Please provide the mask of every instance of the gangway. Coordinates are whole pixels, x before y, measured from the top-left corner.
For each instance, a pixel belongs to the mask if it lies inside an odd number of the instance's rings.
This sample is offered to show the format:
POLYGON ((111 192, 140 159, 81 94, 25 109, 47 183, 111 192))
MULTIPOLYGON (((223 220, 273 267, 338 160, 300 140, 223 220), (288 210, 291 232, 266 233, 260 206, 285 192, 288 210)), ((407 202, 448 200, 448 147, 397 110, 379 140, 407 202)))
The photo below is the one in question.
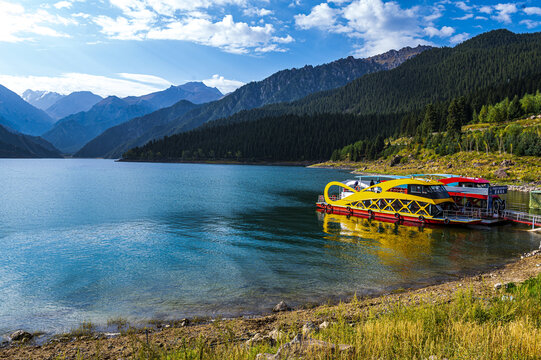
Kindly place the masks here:
POLYGON ((505 210, 502 212, 502 216, 505 220, 522 224, 531 225, 533 230, 537 227, 541 227, 541 215, 530 214, 530 213, 513 210, 505 210))

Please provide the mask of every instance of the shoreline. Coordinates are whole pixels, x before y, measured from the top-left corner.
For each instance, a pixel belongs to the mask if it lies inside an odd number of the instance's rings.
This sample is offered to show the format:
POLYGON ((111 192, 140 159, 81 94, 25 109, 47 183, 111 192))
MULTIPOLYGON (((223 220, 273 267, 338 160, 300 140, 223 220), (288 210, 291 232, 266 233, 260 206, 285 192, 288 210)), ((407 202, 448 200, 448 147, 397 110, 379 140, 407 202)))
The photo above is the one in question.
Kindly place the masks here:
MULTIPOLYGON (((329 169, 349 171, 355 175, 359 175, 376 176, 380 175, 382 176, 399 173, 401 175, 408 175, 408 174, 401 172, 400 169, 389 167, 387 168, 398 170, 393 173, 392 171, 368 171, 363 167, 345 163, 337 163, 324 162, 307 166, 311 168, 329 169)), ((516 179, 512 180, 513 184, 509 183, 509 181, 503 181, 498 179, 492 182, 500 183, 508 186, 508 190, 526 192, 537 191, 541 191, 541 182, 524 182, 516 179)))
MULTIPOLYGON (((147 340, 163 349, 174 349, 187 341, 193 341, 203 338, 208 344, 223 344, 224 331, 228 331, 228 342, 235 344, 242 344, 257 336, 264 337, 285 327, 299 331, 308 323, 316 324, 333 323, 338 312, 344 312, 353 318, 360 313, 387 311, 389 306, 398 305, 412 307, 424 303, 447 303, 459 292, 469 288, 476 296, 489 297, 499 290, 503 284, 520 282, 541 274, 541 250, 534 250, 504 264, 491 266, 485 270, 472 272, 424 286, 392 290, 379 295, 363 297, 359 299, 355 296, 347 301, 336 304, 322 304, 291 310, 251 316, 241 316, 224 319, 182 319, 175 321, 158 321, 153 328, 130 328, 128 324, 121 325, 115 333, 93 332, 91 328, 85 330, 84 325, 68 334, 58 335, 42 344, 12 342, 8 345, 0 348, 0 359, 40 359, 63 358, 67 359, 92 358, 116 359, 134 356, 141 349, 148 345, 147 340)), ((537 233, 532 236, 538 236, 541 242, 541 234, 537 233)))
POLYGON ((119 159, 115 159, 114 162, 121 162, 144 163, 163 163, 186 164, 200 164, 223 165, 239 165, 272 166, 288 166, 311 167, 315 165, 319 163, 315 161, 284 161, 280 162, 264 161, 236 161, 232 160, 228 161, 224 160, 208 160, 204 161, 190 160, 178 160, 173 159, 169 160, 139 160, 119 159))

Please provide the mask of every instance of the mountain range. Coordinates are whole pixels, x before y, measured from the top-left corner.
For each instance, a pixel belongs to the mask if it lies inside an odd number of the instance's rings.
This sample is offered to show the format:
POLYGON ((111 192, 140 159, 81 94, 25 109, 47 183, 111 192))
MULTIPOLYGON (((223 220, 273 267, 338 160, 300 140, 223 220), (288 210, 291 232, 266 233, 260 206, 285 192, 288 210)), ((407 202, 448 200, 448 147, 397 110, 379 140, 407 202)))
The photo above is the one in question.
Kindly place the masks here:
POLYGON ((294 69, 280 71, 261 81, 248 83, 232 93, 219 100, 196 107, 189 111, 183 106, 177 108, 169 109, 165 118, 151 114, 121 125, 123 130, 117 129, 105 132, 92 141, 88 149, 83 148, 76 156, 90 156, 115 158, 131 147, 142 145, 151 140, 165 136, 192 129, 206 122, 226 117, 244 110, 252 109, 268 104, 295 101, 315 92, 332 89, 342 86, 366 74, 392 69, 407 60, 431 48, 427 46, 419 46, 415 48, 406 47, 398 51, 393 51, 367 59, 345 58, 326 64, 315 66, 308 65, 300 69, 294 69), (125 135, 117 142, 118 136, 121 131, 125 135), (159 117, 160 121, 156 123, 159 117))
POLYGON ((75 153, 84 145, 107 129, 132 119, 172 105, 187 97, 197 101, 211 101, 219 98, 223 95, 217 89, 208 87, 202 83, 193 82, 178 86, 172 86, 165 90, 137 97, 119 98, 115 96, 111 96, 98 102, 87 111, 74 114, 66 117, 58 121, 51 130, 43 134, 43 138, 49 141, 64 153, 75 153))
POLYGON ((39 91, 41 90, 36 91, 28 89, 23 93, 21 97, 27 102, 33 106, 44 111, 65 96, 55 92, 45 91, 39 91))
POLYGON ((469 99, 468 106, 478 113, 480 105, 503 100, 500 96, 521 95, 526 91, 533 92, 541 86, 536 80, 541 70, 541 33, 515 34, 506 30, 496 30, 475 37, 453 48, 435 48, 427 50, 391 70, 367 74, 337 89, 315 93, 293 102, 268 105, 255 109, 244 111, 210 122, 195 130, 170 136, 129 151, 126 156, 131 159, 144 159, 153 158, 178 159, 187 154, 196 154, 197 159, 214 158, 227 158, 229 153, 240 153, 244 159, 281 161, 316 160, 327 160, 334 149, 340 148, 357 140, 405 133, 405 129, 418 127, 416 114, 432 103, 446 111, 452 99, 469 99), (366 129, 353 140, 345 140, 359 128, 366 129), (289 139, 286 145, 281 139, 289 139), (221 134, 217 142, 216 134, 221 134))
POLYGON ((0 125, 0 158, 57 158, 61 157, 57 149, 55 149, 53 145, 39 137, 26 135, 11 131, 0 125))
POLYGON ((89 91, 78 91, 65 96, 64 96, 46 109, 46 112, 53 118, 57 120, 73 114, 90 110, 93 106, 104 98, 89 91))
POLYGON ((14 131, 26 134, 35 135, 39 135, 51 128, 54 123, 54 120, 42 110, 36 108, 25 101, 18 95, 12 91, 1 85, 0 86, 0 124, 14 131))
POLYGON ((89 91, 82 91, 74 92, 68 95, 62 95, 55 92, 42 91, 26 90, 21 97, 30 104, 39 109, 43 110, 52 118, 56 120, 79 112, 88 110, 103 98, 89 91))

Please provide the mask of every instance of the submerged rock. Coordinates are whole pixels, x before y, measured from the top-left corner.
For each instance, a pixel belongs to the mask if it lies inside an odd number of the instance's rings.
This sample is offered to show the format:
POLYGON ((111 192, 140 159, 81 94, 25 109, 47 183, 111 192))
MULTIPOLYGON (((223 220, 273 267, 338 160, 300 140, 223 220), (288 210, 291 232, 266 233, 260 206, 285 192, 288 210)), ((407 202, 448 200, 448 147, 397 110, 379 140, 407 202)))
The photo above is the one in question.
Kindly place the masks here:
POLYGON ((274 312, 279 312, 286 311, 290 310, 289 306, 283 301, 281 301, 271 310, 274 312))
POLYGON ((27 341, 33 338, 33 334, 30 333, 23 330, 18 330, 14 332, 13 332, 10 337, 11 340, 16 342, 21 341, 27 341))

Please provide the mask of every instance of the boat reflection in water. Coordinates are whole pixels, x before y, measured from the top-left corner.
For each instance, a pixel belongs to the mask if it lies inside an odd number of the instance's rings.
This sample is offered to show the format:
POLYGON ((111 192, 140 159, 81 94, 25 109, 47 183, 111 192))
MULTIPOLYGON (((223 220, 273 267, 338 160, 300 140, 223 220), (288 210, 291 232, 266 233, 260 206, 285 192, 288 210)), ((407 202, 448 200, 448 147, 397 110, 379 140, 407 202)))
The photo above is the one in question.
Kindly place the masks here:
POLYGON ((323 230, 326 234, 325 239, 333 241, 345 242, 362 245, 365 251, 374 255, 385 265, 401 271, 413 269, 422 263, 431 263, 432 248, 435 238, 435 231, 441 235, 441 229, 435 229, 428 226, 422 226, 404 223, 379 221, 358 217, 318 212, 318 218, 323 224, 323 230))

